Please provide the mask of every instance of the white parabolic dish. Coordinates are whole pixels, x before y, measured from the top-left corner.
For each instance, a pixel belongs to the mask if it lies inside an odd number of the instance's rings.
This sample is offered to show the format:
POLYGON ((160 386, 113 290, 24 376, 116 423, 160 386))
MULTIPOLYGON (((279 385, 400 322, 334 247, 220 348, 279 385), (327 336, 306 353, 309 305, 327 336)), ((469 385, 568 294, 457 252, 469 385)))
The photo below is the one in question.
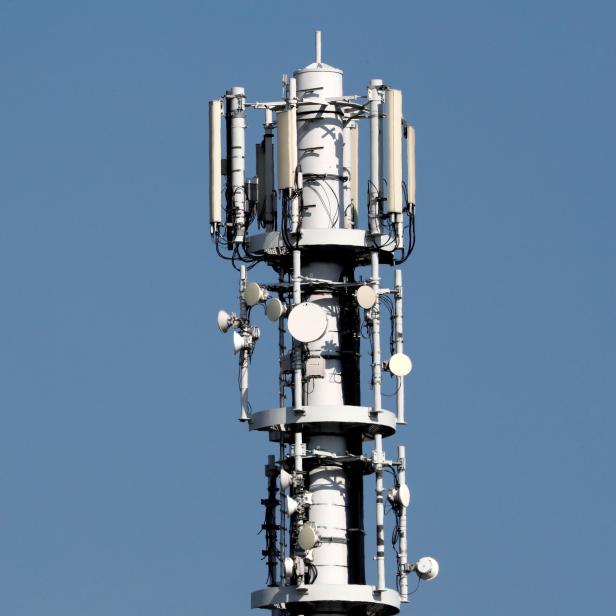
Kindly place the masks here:
POLYGON ((357 301, 360 306, 366 310, 371 309, 375 305, 376 301, 376 294, 370 286, 366 285, 362 285, 357 289, 356 294, 357 301))
POLYGON ((286 309, 284 304, 277 298, 273 298, 267 302, 266 307, 266 314, 267 318, 271 321, 276 321, 284 314, 286 309))
POLYGON ((326 330, 328 322, 326 312, 318 305, 311 302, 304 302, 294 307, 290 313, 288 319, 288 329, 292 336, 297 340, 304 343, 312 342, 317 340, 322 337, 326 330))
POLYGON ((247 305, 251 307, 254 306, 262 300, 263 296, 263 292, 261 288, 258 284, 254 282, 248 283, 244 292, 244 298, 247 305))
POLYGON ((405 376, 411 372, 412 368, 412 364, 411 360, 408 356, 403 353, 397 353, 392 355, 389 361, 389 369, 391 373, 397 376, 405 376))

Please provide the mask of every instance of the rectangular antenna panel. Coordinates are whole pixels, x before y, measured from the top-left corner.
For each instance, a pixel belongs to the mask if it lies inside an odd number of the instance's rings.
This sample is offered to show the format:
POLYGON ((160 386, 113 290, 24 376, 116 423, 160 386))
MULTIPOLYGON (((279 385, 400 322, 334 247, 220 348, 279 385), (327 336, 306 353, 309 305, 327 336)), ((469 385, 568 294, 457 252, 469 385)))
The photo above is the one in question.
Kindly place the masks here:
POLYGON ((402 213, 403 206, 402 183, 402 96, 401 90, 386 90, 387 136, 387 155, 388 164, 387 197, 388 213, 402 213))
POLYGON ((264 223, 265 213, 265 192, 263 188, 265 185, 265 160, 264 143, 256 143, 256 175, 258 180, 258 184, 261 189, 258 191, 257 210, 257 216, 260 223, 264 223))
POLYGON ((359 209, 359 126, 357 122, 353 121, 349 125, 351 141, 351 163, 350 167, 351 199, 353 206, 353 220, 356 227, 358 223, 359 209))
POLYGON ((268 230, 272 230, 275 224, 276 214, 275 183, 274 185, 274 156, 272 139, 272 135, 270 134, 265 136, 263 152, 264 158, 263 162, 264 178, 263 184, 260 184, 260 195, 262 192, 264 199, 264 221, 268 230))
POLYGON ((297 165, 297 142, 296 109, 292 107, 291 109, 277 113, 278 143, 278 185, 280 189, 289 188, 293 188, 295 183, 295 173, 297 165))
POLYGON ((407 127, 407 177, 408 199, 409 203, 415 205, 416 201, 416 182, 415 159, 415 129, 409 125, 407 127))
POLYGON ((209 127, 210 141, 209 156, 210 178, 210 224, 217 224, 221 223, 221 158, 221 118, 222 108, 220 99, 209 102, 209 127))

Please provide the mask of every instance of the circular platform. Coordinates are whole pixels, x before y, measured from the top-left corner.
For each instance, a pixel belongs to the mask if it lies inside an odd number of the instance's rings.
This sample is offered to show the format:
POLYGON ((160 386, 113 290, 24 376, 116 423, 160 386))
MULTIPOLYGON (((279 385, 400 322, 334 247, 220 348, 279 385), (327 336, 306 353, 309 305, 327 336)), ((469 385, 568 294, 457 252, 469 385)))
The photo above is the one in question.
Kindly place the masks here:
POLYGON ((346 611, 350 614, 360 614, 368 616, 387 616, 398 614, 400 610, 400 598, 397 592, 389 588, 377 593, 372 586, 362 585, 337 585, 315 584, 306 586, 305 589, 299 590, 294 586, 270 587, 251 593, 251 607, 265 609, 280 608, 288 610, 294 614, 311 613, 318 605, 318 610, 329 609, 336 611, 346 611))
POLYGON ((273 408, 253 413, 249 422, 249 430, 277 432, 293 432, 306 427, 325 427, 329 424, 335 424, 337 429, 342 431, 360 428, 367 439, 373 438, 375 434, 381 434, 385 437, 391 436, 396 430, 396 415, 390 411, 384 410, 374 413, 372 407, 342 405, 338 406, 304 406, 300 413, 291 408, 273 408))
MULTIPOLYGON (((371 251, 378 247, 381 263, 392 263, 395 243, 389 236, 384 235, 372 236, 362 229, 343 229, 339 228, 313 229, 307 228, 301 230, 301 236, 298 245, 301 250, 309 254, 314 252, 324 259, 333 256, 338 262, 341 258, 350 257, 359 265, 369 263, 371 251)), ((263 256, 267 259, 278 259, 288 257, 290 252, 280 232, 274 231, 253 235, 248 238, 248 248, 251 253, 263 256)))

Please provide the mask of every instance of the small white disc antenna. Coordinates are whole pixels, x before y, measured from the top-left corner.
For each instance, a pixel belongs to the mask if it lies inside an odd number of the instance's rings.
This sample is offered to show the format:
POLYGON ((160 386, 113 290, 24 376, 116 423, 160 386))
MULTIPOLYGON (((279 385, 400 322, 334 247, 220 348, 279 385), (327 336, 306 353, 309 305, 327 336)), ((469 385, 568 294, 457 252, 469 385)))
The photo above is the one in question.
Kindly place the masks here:
POLYGON ((297 510, 299 505, 297 501, 287 495, 286 498, 286 513, 289 517, 293 515, 297 510))
POLYGON ((281 469, 279 478, 281 491, 285 492, 291 486, 293 479, 293 475, 285 470, 286 469, 281 469))
POLYGON ((266 305, 266 315, 269 320, 274 322, 280 319, 280 318, 286 311, 286 306, 281 300, 277 298, 273 298, 268 301, 266 305))
POLYGON ((356 294, 356 298, 359 305, 366 310, 371 309, 375 305, 377 297, 375 292, 371 286, 367 285, 362 285, 357 289, 356 294))
POLYGON ((399 486, 399 488, 391 490, 390 495, 390 500, 404 507, 408 508, 411 498, 410 488, 405 484, 399 486))
POLYGON ((317 543, 319 539, 318 535, 315 529, 309 524, 304 524, 301 529, 298 536, 298 543, 301 548, 306 551, 312 549, 317 543))
POLYGON ((224 310, 219 310, 217 317, 217 322, 218 328, 221 333, 226 333, 232 324, 232 317, 229 313, 224 310))
POLYGON ((288 557, 286 557, 283 562, 283 564, 284 574, 287 579, 289 579, 293 576, 294 570, 294 562, 292 558, 288 557))
POLYGON ((304 302, 295 306, 289 314, 288 323, 288 329, 292 336, 297 340, 304 343, 314 342, 323 336, 327 328, 327 316, 324 310, 318 304, 311 302, 304 302))
POLYGON ((233 337, 232 341, 234 353, 237 353, 244 348, 245 348, 245 342, 244 337, 240 334, 238 332, 234 331, 233 333, 233 337))
POLYGON ((388 368, 390 372, 396 376, 400 377, 405 376, 411 372, 412 368, 412 363, 410 358, 406 354, 402 353, 397 353, 392 355, 388 363, 388 368))
POLYGON ((247 305, 251 307, 254 306, 264 299, 264 290, 260 286, 260 285, 254 282, 248 283, 244 292, 244 298, 247 305))
POLYGON ((431 557, 422 557, 417 561, 416 566, 416 572, 419 577, 424 580, 429 580, 433 579, 437 577, 439 572, 439 564, 437 560, 431 557))

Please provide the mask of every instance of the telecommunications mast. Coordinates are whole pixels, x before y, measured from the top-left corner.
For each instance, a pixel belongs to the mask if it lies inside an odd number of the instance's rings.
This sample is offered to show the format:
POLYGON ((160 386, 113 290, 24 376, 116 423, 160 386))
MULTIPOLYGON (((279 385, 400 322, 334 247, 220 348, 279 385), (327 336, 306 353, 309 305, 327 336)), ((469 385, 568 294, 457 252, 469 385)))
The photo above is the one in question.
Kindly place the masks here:
POLYGON ((413 251, 415 206, 415 132, 402 115, 402 93, 377 79, 371 80, 364 95, 343 95, 343 71, 321 62, 321 32, 316 33, 316 61, 283 80, 283 99, 270 102, 248 102, 243 87, 234 87, 210 104, 210 224, 217 252, 239 270, 239 312, 218 314, 218 329, 233 332, 233 350, 239 355, 240 419, 251 431, 266 432, 279 449, 266 463, 265 533, 266 587, 251 594, 251 607, 271 610, 274 615, 395 615, 409 598, 408 574, 427 580, 438 575, 438 562, 428 557, 409 562, 407 543, 407 509, 410 503, 405 448, 399 445, 396 456, 388 459, 382 443, 404 423, 404 378, 413 367, 403 348, 403 288, 401 266, 413 251), (278 407, 253 412, 248 398, 249 366, 261 331, 250 319, 257 304, 265 305, 265 327, 277 328, 279 358, 278 407), (374 558, 376 562, 375 579, 365 579, 364 478, 375 477, 374 558), (246 112, 256 110, 263 114, 263 139, 256 145, 255 176, 246 177, 246 112), (370 163, 365 195, 360 195, 358 142, 361 124, 369 131, 370 163), (386 585, 386 503, 390 513, 394 558, 391 583, 386 585), (275 271, 274 281, 249 280, 247 271, 260 262, 275 271), (360 356, 362 349, 370 358, 370 374, 364 380, 371 399, 362 403, 360 356), (395 392, 395 412, 382 407, 382 383, 387 382, 395 392), (394 267, 390 282, 384 284, 381 266, 394 267), (226 139, 223 155, 222 123, 226 139))

